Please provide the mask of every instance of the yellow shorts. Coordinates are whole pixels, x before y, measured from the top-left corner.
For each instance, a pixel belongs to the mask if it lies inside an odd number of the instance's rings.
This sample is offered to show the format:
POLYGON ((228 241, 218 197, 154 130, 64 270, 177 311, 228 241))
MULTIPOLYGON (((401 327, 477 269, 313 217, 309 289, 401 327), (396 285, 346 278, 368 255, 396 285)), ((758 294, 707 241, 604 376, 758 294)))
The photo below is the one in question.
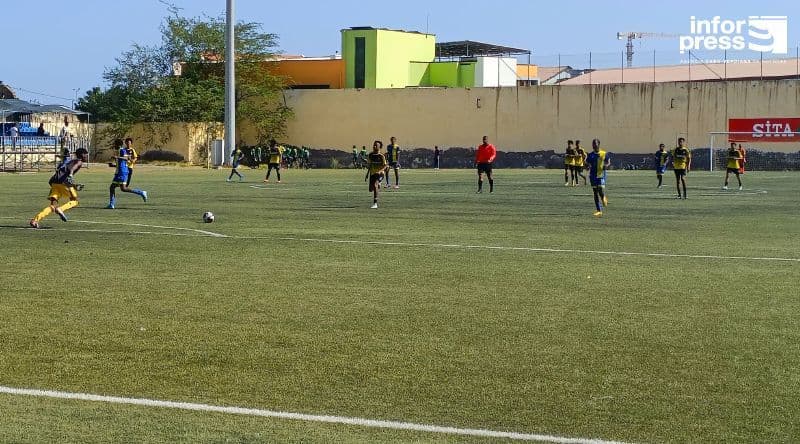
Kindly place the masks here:
POLYGON ((68 187, 62 184, 52 184, 50 191, 49 198, 59 200, 62 198, 67 198, 71 200, 77 200, 78 196, 77 191, 75 187, 68 187))

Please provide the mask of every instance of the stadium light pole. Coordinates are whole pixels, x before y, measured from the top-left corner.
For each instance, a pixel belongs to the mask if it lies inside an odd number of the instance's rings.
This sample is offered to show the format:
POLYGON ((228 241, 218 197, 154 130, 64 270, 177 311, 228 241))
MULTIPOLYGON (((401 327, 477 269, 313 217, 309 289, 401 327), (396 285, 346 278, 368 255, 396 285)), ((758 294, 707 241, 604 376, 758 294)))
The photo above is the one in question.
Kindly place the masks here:
POLYGON ((225 40, 226 42, 225 51, 225 132, 224 141, 225 147, 223 151, 228 150, 232 151, 235 144, 235 52, 234 45, 235 41, 234 28, 235 24, 234 11, 234 0, 226 0, 226 25, 225 40))

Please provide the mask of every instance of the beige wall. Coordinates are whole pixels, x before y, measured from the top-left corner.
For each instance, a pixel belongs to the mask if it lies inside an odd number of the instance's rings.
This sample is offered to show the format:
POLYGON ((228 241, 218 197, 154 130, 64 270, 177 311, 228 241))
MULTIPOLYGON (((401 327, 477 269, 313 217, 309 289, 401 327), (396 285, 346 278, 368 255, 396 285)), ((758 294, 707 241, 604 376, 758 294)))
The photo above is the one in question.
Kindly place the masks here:
MULTIPOLYGON (((454 88, 396 89, 294 90, 286 92, 288 103, 294 110, 295 118, 290 122, 285 142, 319 148, 337 148, 349 151, 353 145, 370 145, 373 139, 387 140, 392 135, 397 136, 400 144, 409 147, 425 147, 476 146, 485 134, 503 151, 562 150, 565 139, 582 139, 585 146, 594 137, 600 138, 607 150, 622 153, 652 152, 660 141, 671 146, 680 135, 688 138, 691 147, 709 146, 708 131, 725 131, 728 117, 800 117, 800 81, 734 81, 716 82, 523 87, 517 88, 454 88)), ((773 144, 755 146, 768 151, 797 152, 800 144, 773 144)))
MULTIPOLYGON (((196 164, 205 164, 209 139, 222 138, 222 124, 212 123, 148 123, 134 125, 124 136, 134 138, 134 146, 140 155, 148 151, 161 149, 178 153, 184 156, 187 161, 196 164)), ((98 124, 94 146, 101 150, 106 150, 109 156, 113 137, 107 132, 109 125, 98 124)))

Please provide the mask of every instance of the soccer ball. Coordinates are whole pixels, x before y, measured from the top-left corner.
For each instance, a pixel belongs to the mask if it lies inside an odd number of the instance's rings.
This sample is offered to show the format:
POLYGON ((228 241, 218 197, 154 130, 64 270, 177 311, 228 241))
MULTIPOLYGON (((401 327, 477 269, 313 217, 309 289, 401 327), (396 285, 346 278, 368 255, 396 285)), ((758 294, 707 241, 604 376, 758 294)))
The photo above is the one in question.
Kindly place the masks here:
POLYGON ((209 211, 208 211, 204 213, 202 217, 204 222, 207 223, 211 223, 214 221, 215 217, 213 213, 209 211))

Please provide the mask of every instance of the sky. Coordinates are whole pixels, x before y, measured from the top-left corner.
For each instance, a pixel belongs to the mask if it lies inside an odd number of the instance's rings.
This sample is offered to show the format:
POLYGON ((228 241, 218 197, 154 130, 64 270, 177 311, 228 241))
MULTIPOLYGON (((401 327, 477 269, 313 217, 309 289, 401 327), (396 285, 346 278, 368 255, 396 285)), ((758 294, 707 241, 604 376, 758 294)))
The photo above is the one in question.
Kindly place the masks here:
MULTIPOLYGON (((286 54, 313 56, 331 55, 340 50, 340 30, 353 26, 369 26, 429 32, 436 35, 437 41, 472 40, 528 49, 533 52, 533 64, 556 66, 561 53, 561 63, 587 68, 588 52, 593 52, 594 66, 617 65, 626 42, 617 40, 616 33, 622 31, 686 34, 689 29, 689 17, 742 19, 752 15, 771 15, 788 16, 788 43, 792 57, 800 43, 800 0, 751 1, 736 0, 720 1, 675 0, 663 1, 582 0, 556 1, 508 0, 477 1, 471 0, 405 0, 401 2, 352 0, 295 2, 259 0, 235 0, 236 20, 262 23, 264 31, 279 35, 279 50, 286 54)), ((0 80, 12 87, 20 98, 41 103, 70 105, 76 96, 82 96, 94 86, 107 87, 102 77, 104 70, 117 64, 114 59, 134 43, 149 45, 160 43, 160 26, 168 12, 165 4, 158 0, 38 0, 34 6, 4 5, 2 26, 5 42, 0 59, 0 80)), ((186 16, 219 16, 225 13, 225 0, 170 0, 186 16)), ((678 39, 636 40, 637 61, 652 60, 654 51, 676 56, 678 39)))

